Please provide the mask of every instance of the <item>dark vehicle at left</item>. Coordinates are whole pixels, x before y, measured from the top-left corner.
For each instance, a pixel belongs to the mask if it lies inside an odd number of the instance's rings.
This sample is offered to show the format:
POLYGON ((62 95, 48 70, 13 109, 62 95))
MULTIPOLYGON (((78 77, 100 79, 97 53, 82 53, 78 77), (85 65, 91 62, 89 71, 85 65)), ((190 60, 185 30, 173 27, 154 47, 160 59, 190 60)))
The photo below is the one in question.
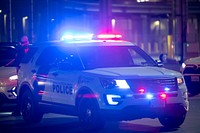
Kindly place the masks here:
POLYGON ((5 103, 15 103, 16 101, 17 96, 16 92, 17 86, 17 78, 18 80, 17 72, 19 68, 18 65, 16 58, 17 56, 17 43, 0 43, 0 106, 5 103))

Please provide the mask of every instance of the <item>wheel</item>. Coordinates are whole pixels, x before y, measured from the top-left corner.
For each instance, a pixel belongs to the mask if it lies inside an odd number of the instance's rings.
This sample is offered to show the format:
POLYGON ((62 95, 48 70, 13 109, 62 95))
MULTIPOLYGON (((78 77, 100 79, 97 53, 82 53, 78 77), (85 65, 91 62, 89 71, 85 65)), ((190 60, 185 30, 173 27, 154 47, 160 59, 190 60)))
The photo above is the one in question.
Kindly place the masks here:
POLYGON ((185 119, 186 115, 187 114, 183 114, 179 116, 164 116, 159 118, 160 123, 165 127, 170 128, 179 128, 180 126, 181 125, 182 125, 185 119))
POLYGON ((29 90, 26 90, 22 95, 20 108, 21 110, 24 121, 26 121, 28 123, 35 123, 40 122, 43 116, 44 115, 40 112, 39 111, 37 103, 34 98, 32 94, 29 90))
POLYGON ((105 124, 105 122, 101 117, 99 112, 99 108, 97 104, 94 99, 86 99, 82 98, 79 105, 78 110, 79 119, 81 124, 82 128, 84 128, 84 130, 95 131, 99 130, 103 128, 105 124))

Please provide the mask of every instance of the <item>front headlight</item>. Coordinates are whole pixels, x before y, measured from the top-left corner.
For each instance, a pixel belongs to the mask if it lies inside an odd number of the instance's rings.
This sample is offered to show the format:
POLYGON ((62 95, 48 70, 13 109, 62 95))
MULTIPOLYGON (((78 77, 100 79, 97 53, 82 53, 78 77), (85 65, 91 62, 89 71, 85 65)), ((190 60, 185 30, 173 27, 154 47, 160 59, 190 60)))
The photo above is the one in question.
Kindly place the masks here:
POLYGON ((108 89, 116 88, 116 87, 120 89, 130 89, 130 88, 127 82, 126 81, 126 80, 112 79, 100 79, 101 83, 103 87, 103 88, 108 89))
POLYGON ((18 75, 12 75, 14 76, 10 76, 9 79, 9 80, 13 81, 11 80, 17 80, 18 79, 18 75))
POLYGON ((121 96, 119 95, 114 95, 109 94, 105 96, 107 97, 106 98, 109 105, 118 105, 119 104, 121 100, 121 96))
POLYGON ((185 69, 186 65, 185 63, 182 63, 182 68, 185 69))
POLYGON ((183 77, 178 77, 177 80, 178 85, 180 85, 184 83, 184 81, 183 77))

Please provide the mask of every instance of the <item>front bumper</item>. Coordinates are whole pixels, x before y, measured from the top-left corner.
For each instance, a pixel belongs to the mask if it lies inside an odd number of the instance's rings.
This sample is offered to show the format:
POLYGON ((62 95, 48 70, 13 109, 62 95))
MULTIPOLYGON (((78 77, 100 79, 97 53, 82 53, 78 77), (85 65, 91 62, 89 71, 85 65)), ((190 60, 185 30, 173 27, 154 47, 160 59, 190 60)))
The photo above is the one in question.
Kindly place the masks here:
POLYGON ((1 104, 6 103, 11 103, 15 102, 17 98, 17 94, 16 93, 17 87, 15 86, 1 86, 0 89, 0 102, 1 104))
POLYGON ((188 110, 189 110, 189 106, 188 95, 185 87, 176 91, 165 93, 153 93, 150 96, 145 94, 137 94, 123 93, 119 93, 115 94, 111 102, 110 103, 117 103, 115 104, 109 104, 109 102, 106 103, 106 101, 110 101, 104 97, 105 104, 101 104, 100 109, 101 109, 102 117, 109 120, 131 120, 143 118, 157 118, 167 114, 168 115, 180 115, 180 113, 184 113, 185 115, 188 110), (162 97, 163 95, 161 94, 167 94, 162 97), (117 97, 118 94, 121 97, 117 97))
POLYGON ((152 108, 149 106, 138 106, 140 105, 132 106, 128 106, 120 110, 109 110, 107 109, 101 110, 102 119, 103 117, 106 120, 111 120, 109 121, 116 120, 131 120, 145 118, 158 118, 164 116, 162 115, 175 116, 179 116, 181 114, 185 114, 187 113, 187 109, 181 104, 168 104, 163 108, 152 108))

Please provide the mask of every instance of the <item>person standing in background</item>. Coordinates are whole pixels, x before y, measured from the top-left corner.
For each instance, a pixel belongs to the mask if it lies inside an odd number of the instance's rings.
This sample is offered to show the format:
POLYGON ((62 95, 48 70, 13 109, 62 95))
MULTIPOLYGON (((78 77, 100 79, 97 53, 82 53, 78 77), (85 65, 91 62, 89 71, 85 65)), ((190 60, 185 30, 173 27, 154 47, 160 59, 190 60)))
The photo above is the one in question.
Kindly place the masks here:
POLYGON ((29 43, 28 37, 26 36, 22 36, 20 44, 22 48, 24 51, 24 53, 27 53, 29 49, 28 47, 29 43))
MULTIPOLYGON (((21 37, 21 41, 19 43, 19 47, 18 45, 17 52, 16 63, 19 67, 19 65, 23 57, 27 52, 28 54, 29 49, 28 44, 29 46, 29 41, 27 35, 26 37, 25 35, 21 37)), ((20 108, 19 100, 17 97, 17 101, 16 106, 13 112, 12 113, 13 116, 19 116, 21 115, 20 108)))

